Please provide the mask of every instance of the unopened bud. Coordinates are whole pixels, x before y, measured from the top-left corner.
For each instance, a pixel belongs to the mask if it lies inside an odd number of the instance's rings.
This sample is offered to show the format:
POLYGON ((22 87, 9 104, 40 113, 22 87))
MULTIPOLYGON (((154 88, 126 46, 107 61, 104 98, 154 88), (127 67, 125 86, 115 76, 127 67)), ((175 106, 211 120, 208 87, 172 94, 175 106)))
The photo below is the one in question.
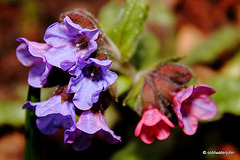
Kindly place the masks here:
POLYGON ((158 99, 156 92, 155 92, 151 83, 147 78, 146 78, 143 86, 141 92, 141 106, 142 106, 141 110, 143 111, 149 108, 156 107, 154 108, 159 108, 160 110, 160 101, 158 99))
POLYGON ((164 64, 157 69, 155 70, 155 74, 156 73, 162 76, 166 77, 175 82, 180 84, 184 84, 188 82, 193 76, 190 70, 186 67, 182 65, 178 64, 171 63, 168 63, 164 64))
POLYGON ((180 85, 176 83, 175 83, 167 78, 163 76, 157 75, 159 76, 156 76, 152 77, 152 79, 156 92, 157 90, 158 97, 162 100, 163 104, 168 105, 172 103, 172 97, 173 93, 178 91, 185 86, 181 85, 180 85))
POLYGON ((76 10, 68 12, 62 13, 60 16, 60 20, 62 21, 67 15, 73 22, 78 24, 84 28, 92 29, 97 28, 101 29, 99 24, 92 14, 86 11, 87 10, 80 9, 76 9, 76 10))

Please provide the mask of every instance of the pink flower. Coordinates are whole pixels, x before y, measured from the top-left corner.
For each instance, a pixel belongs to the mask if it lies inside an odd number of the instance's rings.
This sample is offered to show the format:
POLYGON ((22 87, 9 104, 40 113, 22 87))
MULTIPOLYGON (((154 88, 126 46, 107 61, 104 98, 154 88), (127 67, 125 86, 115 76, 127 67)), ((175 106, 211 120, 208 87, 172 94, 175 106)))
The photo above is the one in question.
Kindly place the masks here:
POLYGON ((187 88, 176 93, 173 98, 174 104, 175 104, 173 108, 178 118, 178 122, 180 127, 182 128, 184 133, 188 135, 192 135, 196 132, 198 125, 198 119, 202 120, 206 120, 210 119, 214 117, 217 111, 217 108, 215 102, 207 96, 213 95, 212 94, 216 91, 210 87, 206 85, 200 85, 194 89, 194 85, 192 85, 187 88))
POLYGON ((136 137, 140 136, 140 138, 143 142, 147 144, 151 144, 155 139, 155 137, 159 140, 163 140, 168 138, 170 134, 170 130, 169 127, 174 128, 174 126, 170 120, 165 116, 156 108, 150 107, 150 108, 144 111, 142 118, 137 125, 136 129, 135 130, 135 135, 136 137))

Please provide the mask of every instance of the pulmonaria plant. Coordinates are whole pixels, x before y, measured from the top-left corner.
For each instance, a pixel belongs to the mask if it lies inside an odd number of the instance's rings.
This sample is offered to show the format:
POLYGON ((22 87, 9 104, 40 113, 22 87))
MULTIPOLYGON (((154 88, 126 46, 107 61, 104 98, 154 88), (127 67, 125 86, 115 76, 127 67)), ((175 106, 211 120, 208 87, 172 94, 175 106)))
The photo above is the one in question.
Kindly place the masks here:
MULTIPOLYGON (((58 86, 55 93, 46 101, 33 103, 29 101, 23 105, 23 108, 36 113, 36 125, 41 132, 48 135, 53 134, 62 128, 64 132, 64 142, 70 144, 75 150, 80 151, 84 150, 90 147, 94 138, 99 138, 111 144, 121 142, 121 137, 117 136, 108 126, 104 118, 104 113, 112 101, 116 100, 117 90, 114 84, 117 80, 120 73, 123 76, 130 76, 137 81, 143 72, 137 73, 137 67, 132 64, 130 59, 133 53, 134 46, 124 44, 125 40, 130 41, 137 37, 138 30, 133 30, 133 37, 127 40, 125 36, 122 36, 118 47, 123 47, 116 49, 116 47, 106 36, 98 23, 90 14, 83 10, 77 10, 72 12, 68 12, 61 15, 62 23, 57 22, 51 25, 47 28, 43 39, 46 43, 39 43, 30 41, 24 38, 16 39, 21 43, 16 50, 16 54, 19 61, 25 66, 33 67, 29 70, 28 81, 29 85, 37 88, 58 86), (129 47, 129 53, 119 55, 119 50, 122 51, 129 47), (113 69, 116 73, 109 69, 113 69)), ((136 107, 132 109, 141 114, 141 118, 135 129, 135 136, 140 138, 144 143, 149 144, 153 143, 155 139, 164 140, 170 136, 170 132, 175 126, 171 121, 172 115, 176 114, 179 125, 187 135, 192 135, 196 132, 198 125, 198 119, 203 120, 207 120, 213 118, 217 111, 216 105, 213 100, 208 97, 216 92, 211 87, 204 85, 200 85, 195 88, 192 84, 187 88, 187 84, 193 76, 192 73, 186 66, 174 63, 165 63, 150 71, 145 69, 144 74, 144 81, 139 83, 142 86, 134 88, 136 84, 132 84, 133 88, 129 87, 127 97, 123 94, 121 100, 127 101, 129 97, 133 99, 136 107)), ((130 31, 132 24, 126 26, 130 27, 126 34, 131 37, 130 31)), ((116 31, 120 28, 115 27, 116 31)), ((120 105, 121 101, 116 104, 120 105)))
POLYGON ((155 139, 156 138, 159 140, 163 140, 169 137, 170 133, 170 131, 169 127, 174 128, 174 126, 170 120, 161 112, 161 107, 162 105, 160 101, 159 101, 152 85, 146 78, 145 81, 141 91, 141 101, 142 107, 141 105, 142 113, 142 118, 137 125, 136 129, 135 130, 135 136, 140 136, 140 138, 143 142, 147 144, 151 144, 155 139))
POLYGON ((139 136, 144 143, 149 144, 154 141, 155 137, 159 140, 163 140, 169 137, 170 133, 169 127, 174 128, 174 126, 171 122, 167 117, 170 116, 171 112, 170 107, 174 111, 178 119, 179 126, 182 128, 184 133, 188 135, 192 135, 196 132, 198 125, 198 119, 203 120, 207 120, 213 118, 217 112, 217 108, 215 102, 208 97, 216 92, 209 86, 202 84, 195 88, 194 89, 194 85, 190 85, 189 87, 185 88, 186 83, 192 78, 192 74, 188 68, 182 65, 171 63, 167 63, 162 65, 158 68, 151 72, 147 74, 140 94, 141 98, 140 106, 137 107, 139 111, 142 116, 142 118, 137 125, 135 131, 135 136, 139 136))
POLYGON ((29 73, 28 82, 30 86, 41 88, 39 87, 51 86, 54 84, 59 86, 53 96, 46 101, 33 103, 29 101, 23 105, 23 109, 28 109, 36 113, 36 125, 41 132, 48 135, 53 134, 62 128, 65 132, 65 142, 70 144, 77 150, 84 150, 90 146, 94 137, 97 137, 113 144, 121 141, 120 137, 115 135, 108 127, 104 119, 104 110, 108 107, 109 103, 104 103, 105 99, 113 99, 110 94, 102 94, 108 96, 99 96, 104 92, 109 92, 108 89, 118 78, 117 74, 109 70, 112 61, 107 59, 106 55, 98 50, 98 45, 97 40, 100 34, 100 29, 96 28, 91 29, 87 28, 83 28, 80 24, 73 22, 70 17, 79 16, 78 12, 68 13, 63 20, 63 23, 56 22, 47 28, 44 38, 45 43, 32 42, 22 38, 16 40, 22 42, 16 50, 16 54, 19 60, 23 65, 32 67, 29 73), (78 122, 76 122, 76 116, 79 116, 78 122), (79 110, 78 113, 74 111, 79 110), (56 79, 57 76, 60 80, 56 79))

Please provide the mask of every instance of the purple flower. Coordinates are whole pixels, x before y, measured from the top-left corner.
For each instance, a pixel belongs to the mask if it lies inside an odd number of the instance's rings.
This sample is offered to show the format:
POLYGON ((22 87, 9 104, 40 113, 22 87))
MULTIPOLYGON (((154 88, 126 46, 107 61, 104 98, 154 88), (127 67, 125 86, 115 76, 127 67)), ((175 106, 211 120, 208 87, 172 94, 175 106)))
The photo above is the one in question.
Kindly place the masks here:
POLYGON ((196 132, 198 125, 198 119, 202 120, 206 120, 210 119, 214 117, 217 111, 217 109, 216 105, 214 101, 207 96, 209 96, 215 93, 215 90, 214 90, 210 87, 206 85, 200 85, 194 89, 194 85, 192 85, 187 88, 176 93, 176 94, 173 98, 175 105, 173 108, 178 118, 179 126, 183 129, 184 133, 188 135, 192 135, 196 132))
POLYGON ((28 101, 23 105, 23 109, 28 109, 31 111, 35 111, 36 116, 38 117, 36 121, 37 126, 42 133, 49 135, 49 134, 53 134, 62 127, 65 131, 65 129, 69 129, 75 122, 75 107, 72 102, 69 101, 61 102, 61 97, 60 95, 56 95, 46 101, 34 103, 28 101))
POLYGON ((28 75, 28 84, 32 86, 38 88, 42 87, 46 82, 50 71, 52 68, 52 66, 46 61, 45 56, 46 52, 51 48, 51 46, 47 44, 34 42, 28 40, 24 38, 18 38, 17 41, 22 42, 17 48, 16 51, 16 55, 19 61, 25 66, 30 66, 32 67, 28 75))
POLYGON ((93 53, 97 48, 97 44, 96 40, 98 37, 100 30, 98 29, 92 29, 82 28, 80 25, 73 23, 71 19, 67 16, 63 19, 64 24, 61 24, 57 22, 48 27, 45 34, 44 39, 46 43, 52 46, 54 46, 47 52, 46 57, 50 64, 51 64, 64 70, 66 70, 73 66, 79 58, 85 59, 89 57, 91 53, 93 53), (64 61, 70 65, 62 67, 61 64, 64 61))
POLYGON ((75 126, 71 127, 72 128, 65 131, 65 135, 64 139, 65 143, 68 143, 72 145, 75 150, 79 151, 87 149, 91 144, 93 139, 97 137, 106 141, 111 144, 115 144, 116 143, 121 142, 121 137, 115 135, 113 131, 109 129, 109 128, 105 121, 104 117, 100 112, 98 113, 94 113, 90 110, 88 110, 83 112, 80 116, 78 121, 75 126))
POLYGON ((97 102, 99 98, 99 94, 103 91, 104 91, 117 80, 117 74, 107 69, 111 66, 112 61, 110 60, 103 60, 101 61, 97 59, 91 58, 90 57, 87 61, 80 59, 79 60, 77 64, 72 68, 68 71, 71 75, 75 76, 70 79, 67 90, 68 93, 75 93, 73 98, 73 102, 77 108, 81 109, 82 110, 87 110, 91 108, 93 104, 97 102))

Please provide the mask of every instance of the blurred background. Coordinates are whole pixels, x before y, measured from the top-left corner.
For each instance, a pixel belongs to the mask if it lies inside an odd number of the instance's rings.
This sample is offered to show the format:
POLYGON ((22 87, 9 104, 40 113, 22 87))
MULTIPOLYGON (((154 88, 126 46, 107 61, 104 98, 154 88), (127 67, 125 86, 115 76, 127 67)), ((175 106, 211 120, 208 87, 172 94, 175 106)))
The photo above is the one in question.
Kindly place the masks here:
MULTIPOLYGON (((42 136, 43 140, 39 145, 42 151, 44 159, 57 159, 86 157, 90 159, 98 158, 116 160, 154 160, 183 158, 188 159, 221 159, 225 160, 240 159, 240 132, 239 128, 240 120, 240 0, 234 0, 150 0, 150 7, 143 34, 140 36, 137 51, 147 55, 159 56, 163 59, 171 57, 184 57, 179 62, 190 66, 195 74, 197 84, 204 83, 214 88, 218 92, 211 97, 216 101, 218 108, 217 116, 209 121, 199 122, 199 127, 195 135, 187 136, 178 127, 171 131, 170 137, 163 141, 155 141, 152 145, 147 145, 134 136, 134 130, 139 118, 130 108, 123 107, 108 108, 106 115, 107 121, 114 130, 116 134, 122 136, 122 143, 113 146, 97 140, 87 151, 77 152, 63 142, 63 135, 62 130, 51 136, 42 136), (203 155, 202 151, 233 151, 234 155, 203 155), (117 115, 113 122, 111 114, 117 115)), ((15 49, 19 44, 15 39, 19 37, 24 37, 31 41, 42 42, 45 30, 51 24, 59 20, 59 14, 78 8, 84 8, 98 18, 104 30, 108 29, 119 14, 125 0, 4 0, 0 0, 0 7, 0 120, 0 160, 24 160, 24 129, 25 111, 20 108, 26 100, 28 87, 27 80, 28 68, 21 65, 16 58, 15 49)), ((51 89, 46 89, 41 92, 43 99, 51 94, 51 89)), ((136 59, 131 61, 136 64, 136 59)))

